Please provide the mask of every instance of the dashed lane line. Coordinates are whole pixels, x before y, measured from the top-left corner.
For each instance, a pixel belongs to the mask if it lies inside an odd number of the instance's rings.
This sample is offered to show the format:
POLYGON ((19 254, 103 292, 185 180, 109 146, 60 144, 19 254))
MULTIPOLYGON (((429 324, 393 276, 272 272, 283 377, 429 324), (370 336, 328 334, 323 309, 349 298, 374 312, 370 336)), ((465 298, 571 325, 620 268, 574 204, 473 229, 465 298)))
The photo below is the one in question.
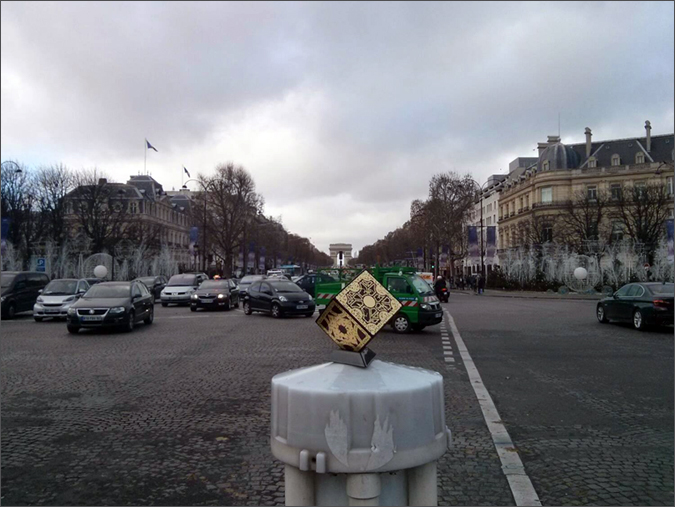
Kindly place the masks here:
POLYGON ((451 315, 446 311, 447 320, 457 345, 458 351, 466 369, 494 444, 502 465, 502 469, 508 482, 517 506, 540 506, 541 502, 525 469, 515 446, 512 441, 486 388, 451 315))

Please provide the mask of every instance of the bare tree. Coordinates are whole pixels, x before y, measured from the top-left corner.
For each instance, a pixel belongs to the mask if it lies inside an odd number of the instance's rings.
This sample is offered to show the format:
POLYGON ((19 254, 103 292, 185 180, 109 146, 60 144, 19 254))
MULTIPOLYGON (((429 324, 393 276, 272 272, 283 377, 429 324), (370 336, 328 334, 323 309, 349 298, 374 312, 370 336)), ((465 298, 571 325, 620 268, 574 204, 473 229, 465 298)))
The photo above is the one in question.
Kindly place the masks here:
POLYGON ((66 203, 66 196, 73 188, 74 178, 72 172, 65 166, 60 164, 40 167, 34 177, 35 196, 38 204, 39 212, 44 215, 46 223, 46 236, 59 246, 67 236, 67 231, 65 227, 66 203))
POLYGON ((655 183, 625 187, 614 197, 611 217, 621 222, 627 235, 636 241, 644 244, 650 265, 653 261, 653 255, 659 240, 665 233, 665 223, 669 216, 669 204, 672 204, 672 198, 663 185, 655 183))
POLYGON ((575 193, 564 205, 563 210, 558 217, 558 223, 561 228, 561 236, 564 242, 577 252, 581 253, 585 244, 589 241, 598 241, 607 235, 605 229, 607 206, 609 201, 607 193, 601 190, 591 195, 588 191, 581 190, 575 193))
MULTIPOLYGON (((246 239, 246 229, 252 219, 263 210, 264 200, 255 190, 255 184, 250 174, 241 166, 236 167, 231 163, 217 165, 215 175, 207 177, 200 175, 199 180, 206 191, 202 194, 206 202, 207 213, 206 228, 211 231, 210 236, 213 244, 224 254, 226 275, 230 276, 233 256, 246 239)), ((199 211, 199 204, 195 208, 199 211)))

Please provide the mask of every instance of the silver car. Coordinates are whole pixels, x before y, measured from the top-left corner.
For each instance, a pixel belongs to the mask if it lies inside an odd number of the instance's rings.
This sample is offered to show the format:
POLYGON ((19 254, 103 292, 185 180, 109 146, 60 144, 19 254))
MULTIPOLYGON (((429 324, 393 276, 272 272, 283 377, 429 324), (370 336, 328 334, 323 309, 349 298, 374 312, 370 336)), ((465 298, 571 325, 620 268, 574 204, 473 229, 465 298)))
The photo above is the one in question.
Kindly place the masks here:
POLYGON ((35 322, 40 322, 45 318, 66 318, 68 310, 72 304, 76 302, 90 287, 87 281, 83 279, 57 279, 50 282, 40 293, 33 308, 33 314, 35 322))
POLYGON ((186 273, 172 276, 164 288, 161 292, 161 303, 164 308, 170 303, 175 303, 181 305, 189 305, 191 300, 191 296, 203 281, 209 277, 203 273, 186 273))

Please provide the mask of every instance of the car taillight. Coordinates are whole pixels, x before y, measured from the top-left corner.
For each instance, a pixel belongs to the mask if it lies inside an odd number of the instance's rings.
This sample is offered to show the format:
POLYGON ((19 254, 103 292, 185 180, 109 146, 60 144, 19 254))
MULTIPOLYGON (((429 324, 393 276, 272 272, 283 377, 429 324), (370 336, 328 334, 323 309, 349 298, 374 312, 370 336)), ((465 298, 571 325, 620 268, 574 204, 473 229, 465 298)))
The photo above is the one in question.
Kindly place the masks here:
POLYGON ((672 302, 665 300, 661 300, 657 299, 653 301, 655 307, 662 308, 670 308, 673 304, 672 302))

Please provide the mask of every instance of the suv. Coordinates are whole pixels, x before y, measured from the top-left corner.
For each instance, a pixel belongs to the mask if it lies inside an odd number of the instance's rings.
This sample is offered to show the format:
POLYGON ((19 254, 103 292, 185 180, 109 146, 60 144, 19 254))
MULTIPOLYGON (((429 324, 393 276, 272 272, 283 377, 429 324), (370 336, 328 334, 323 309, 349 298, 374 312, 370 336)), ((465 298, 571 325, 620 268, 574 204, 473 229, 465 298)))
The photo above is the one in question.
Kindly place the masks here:
POLYGON ((37 272, 3 271, 1 275, 1 288, 2 292, 1 303, 1 313, 3 318, 12 319, 17 313, 32 310, 35 303, 41 291, 49 282, 49 278, 45 273, 37 272))

